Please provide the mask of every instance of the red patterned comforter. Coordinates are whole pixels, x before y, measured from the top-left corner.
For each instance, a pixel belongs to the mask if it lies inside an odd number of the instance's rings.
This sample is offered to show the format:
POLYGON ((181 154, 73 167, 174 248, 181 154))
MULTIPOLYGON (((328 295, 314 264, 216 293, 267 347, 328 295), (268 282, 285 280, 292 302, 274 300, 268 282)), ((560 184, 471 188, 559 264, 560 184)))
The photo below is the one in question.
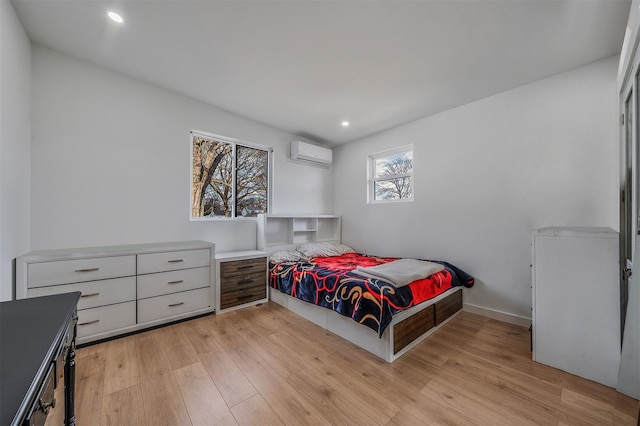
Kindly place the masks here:
POLYGON ((364 277, 352 272, 358 266, 369 267, 397 260, 397 258, 383 258, 354 253, 348 253, 341 256, 331 257, 318 257, 306 262, 270 262, 270 286, 293 297, 333 310, 371 328, 381 336, 391 321, 394 314, 437 296, 454 286, 473 287, 474 280, 472 276, 447 262, 431 260, 433 262, 442 264, 445 269, 426 278, 414 281, 405 286, 397 287, 384 280, 364 277))

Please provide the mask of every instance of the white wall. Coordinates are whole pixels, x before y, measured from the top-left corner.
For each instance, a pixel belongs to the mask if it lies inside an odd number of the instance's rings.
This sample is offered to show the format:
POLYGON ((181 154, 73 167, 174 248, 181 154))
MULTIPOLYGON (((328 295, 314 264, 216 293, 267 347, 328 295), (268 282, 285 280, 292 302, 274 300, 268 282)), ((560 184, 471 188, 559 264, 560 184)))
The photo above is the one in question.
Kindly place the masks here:
POLYGON ((274 213, 332 212, 332 171, 288 161, 288 144, 296 137, 287 133, 51 50, 33 45, 33 108, 31 249, 42 249, 197 239, 215 242, 217 251, 256 248, 256 222, 251 220, 190 222, 190 130, 195 129, 274 147, 274 213))
POLYGON ((0 0, 0 7, 0 149, 0 301, 11 300, 13 291, 12 278, 12 262, 14 258, 28 251, 29 243, 30 145, 31 71, 31 48, 29 40, 9 0, 0 0))
POLYGON ((554 225, 608 226, 618 230, 618 149, 616 99, 616 58, 612 58, 524 86, 342 146, 336 152, 334 183, 336 213, 342 215, 343 241, 360 251, 374 254, 422 257, 449 261, 476 277, 475 287, 465 293, 465 303, 513 315, 523 320, 531 317, 530 265, 531 261, 530 234, 532 229, 554 225), (409 143, 414 144, 415 178, 415 202, 371 205, 366 204, 366 167, 367 155, 409 143))

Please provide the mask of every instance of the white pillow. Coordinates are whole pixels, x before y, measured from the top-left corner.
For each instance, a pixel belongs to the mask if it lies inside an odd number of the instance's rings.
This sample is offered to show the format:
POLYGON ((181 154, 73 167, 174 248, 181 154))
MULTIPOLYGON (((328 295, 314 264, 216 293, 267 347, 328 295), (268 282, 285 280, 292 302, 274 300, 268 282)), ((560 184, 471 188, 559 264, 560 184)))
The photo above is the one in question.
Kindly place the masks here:
POLYGON ((312 258, 313 257, 325 257, 338 256, 355 251, 352 248, 344 244, 325 242, 314 242, 312 243, 306 243, 298 245, 296 249, 305 256, 312 258))
POLYGON ((307 260, 307 258, 301 253, 298 251, 290 250, 288 251, 277 251, 270 255, 270 260, 274 262, 296 262, 302 260, 307 260))

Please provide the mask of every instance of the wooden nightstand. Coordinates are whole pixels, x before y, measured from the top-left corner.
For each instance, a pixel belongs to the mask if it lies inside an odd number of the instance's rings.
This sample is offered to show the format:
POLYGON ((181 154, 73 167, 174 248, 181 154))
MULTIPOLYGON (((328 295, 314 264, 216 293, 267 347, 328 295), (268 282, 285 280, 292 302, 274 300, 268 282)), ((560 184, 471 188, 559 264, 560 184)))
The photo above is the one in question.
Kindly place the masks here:
POLYGON ((251 250, 248 251, 220 252, 215 254, 216 266, 216 313, 221 313, 265 302, 268 300, 267 281, 267 252, 251 250))

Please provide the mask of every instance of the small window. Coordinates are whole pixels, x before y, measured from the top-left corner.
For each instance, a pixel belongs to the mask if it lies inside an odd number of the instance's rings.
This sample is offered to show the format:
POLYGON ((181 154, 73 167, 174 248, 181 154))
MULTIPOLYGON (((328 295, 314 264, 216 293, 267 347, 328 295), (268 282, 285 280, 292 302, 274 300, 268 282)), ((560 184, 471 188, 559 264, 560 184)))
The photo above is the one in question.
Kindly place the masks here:
POLYGON ((413 146, 402 147, 369 156, 369 192, 368 197, 369 203, 397 201, 413 201, 413 146))
POLYGON ((196 132, 191 132, 192 172, 191 195, 191 219, 216 218, 252 217, 270 212, 270 191, 271 149, 225 137, 196 132))

